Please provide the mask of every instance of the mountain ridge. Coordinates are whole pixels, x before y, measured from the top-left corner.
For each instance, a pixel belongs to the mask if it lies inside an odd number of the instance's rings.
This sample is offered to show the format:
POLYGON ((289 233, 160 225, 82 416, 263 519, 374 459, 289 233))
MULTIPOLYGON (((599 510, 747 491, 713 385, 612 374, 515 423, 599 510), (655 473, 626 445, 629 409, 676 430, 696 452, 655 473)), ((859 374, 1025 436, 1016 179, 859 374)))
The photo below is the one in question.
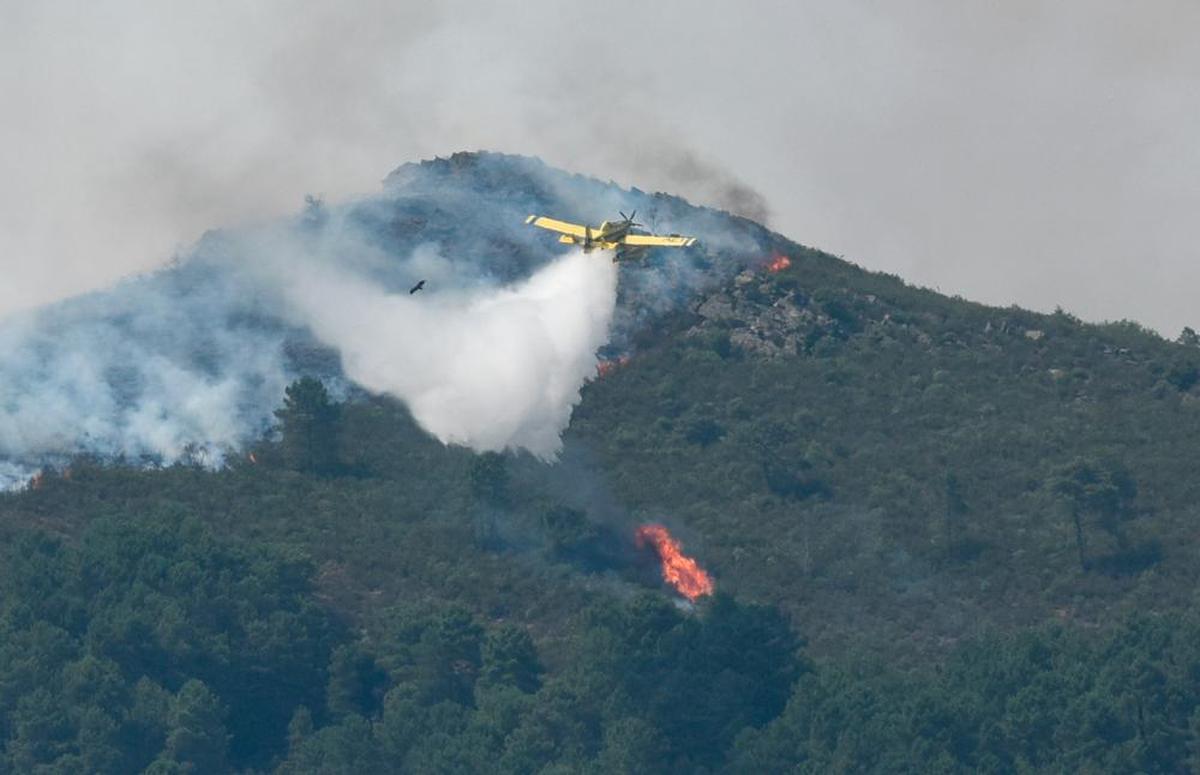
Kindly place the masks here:
MULTIPOLYGON (((520 451, 482 453, 436 441, 399 399, 358 389, 347 378, 338 354, 286 315, 271 315, 272 296, 236 274, 249 253, 237 234, 213 232, 176 268, 44 313, 38 337, 25 341, 0 325, 0 375, 40 353, 30 374, 54 374, 84 347, 125 342, 86 385, 111 397, 110 420, 154 386, 136 358, 201 385, 230 384, 253 420, 225 449, 221 466, 199 455, 61 454, 20 490, 0 494, 0 768, 122 771, 189 766, 216 771, 622 771, 1012 771, 1018 769, 1179 772, 1196 744, 1200 709, 1195 508, 1200 492, 1191 464, 1200 427, 1200 350, 1194 334, 1172 344, 1132 323, 1102 324, 945 297, 792 242, 757 225, 689 207, 677 198, 623 191, 514 157, 468 154, 400 168, 383 195, 336 207, 314 201, 287 224, 288 248, 330 244, 349 222, 372 248, 339 255, 347 268, 407 296, 410 252, 464 253, 448 265, 487 287, 505 287, 555 259, 543 236, 521 228, 530 206, 589 214, 587 202, 659 204, 661 220, 711 236, 696 252, 654 254, 644 266, 621 267, 615 339, 582 389, 554 464, 520 451), (663 523, 713 579, 717 594, 685 604, 664 585, 655 556, 635 546, 636 527, 663 523), (224 358, 233 353, 280 357, 231 383, 224 358)), ((133 418, 160 419, 171 407, 163 402, 133 418)))
MULTIPOLYGON (((1163 456, 1141 433, 1116 442, 1102 432, 1106 424, 1143 413, 1150 424, 1168 422, 1172 440, 1194 429, 1198 354, 1194 345, 1170 343, 1133 324, 1085 324, 1070 316, 991 307, 938 294, 788 240, 754 223, 663 194, 650 194, 551 169, 533 158, 463 152, 447 158, 402 165, 385 178, 384 193, 335 209, 314 200, 294 221, 301 234, 318 242, 333 220, 353 221, 388 257, 430 242, 445 251, 486 256, 475 269, 502 281, 527 273, 547 259, 547 241, 522 224, 527 210, 584 219, 602 209, 638 209, 675 230, 709 237, 697 252, 656 254, 645 267, 621 267, 615 337, 602 354, 618 367, 586 389, 566 437, 608 452, 602 476, 637 481, 642 490, 621 495, 653 514, 670 514, 679 504, 645 500, 666 482, 695 475, 662 468, 669 455, 677 466, 726 465, 735 499, 705 487, 706 503, 681 493, 676 523, 683 526, 720 505, 739 517, 722 523, 720 564, 757 557, 768 570, 779 563, 772 553, 737 544, 737 523, 763 524, 750 502, 771 513, 772 526, 793 544, 787 555, 810 573, 839 566, 836 540, 795 524, 862 525, 874 553, 908 579, 900 592, 879 592, 886 600, 960 574, 951 557, 1016 552, 1015 566, 1034 573, 1029 554, 1061 562, 1078 544, 1049 482, 1076 457, 1071 437, 1092 439, 1090 452, 1139 472, 1145 502, 1164 491, 1165 470, 1185 482, 1177 460, 1145 465, 1163 456), (945 527, 946 482, 952 477, 973 506, 957 528, 945 527), (986 477, 960 470, 971 455, 1011 488, 1003 498, 986 477), (998 536, 990 520, 1009 520, 1019 536, 1039 535, 1038 542, 998 536), (657 471, 654 485, 626 469, 628 458, 657 471), (860 451, 891 445, 904 464, 860 451), (701 375, 704 388, 689 395, 683 374, 701 375), (769 264, 781 255, 790 265, 773 273, 769 264), (649 361, 656 363, 653 376, 639 377, 649 361), (914 503, 937 517, 922 520, 914 503), (1010 457, 999 461, 989 442, 1010 457), (678 393, 664 402, 665 385, 678 393), (859 462, 873 473, 854 473, 859 462)), ((1170 530, 1183 535, 1191 486, 1176 496, 1144 507, 1159 516, 1106 529, 1089 526, 1097 562, 1120 565, 1117 548, 1146 561, 1178 547, 1150 527, 1170 513, 1170 530)), ((133 285, 166 278, 180 298, 207 284, 231 288, 206 268, 223 265, 224 234, 213 231, 181 265, 133 285)), ((271 383, 306 372, 341 382, 336 353, 291 327, 283 345, 293 364, 271 383)), ((1072 595, 1096 584, 1093 571, 1082 585, 1060 580, 1067 592, 1042 602, 1028 589, 1019 622, 1031 623, 1073 608, 1072 595)), ((954 605, 924 602, 950 620, 977 619, 986 602, 959 589, 954 605)), ((748 576, 744 590, 805 619, 786 579, 774 594, 748 576)), ((832 590, 878 575, 860 558, 833 576, 832 590)), ((368 267, 384 286, 406 290, 409 278, 385 263, 368 267)), ((971 628, 943 623, 931 629, 930 643, 961 638, 971 628)), ((183 353, 195 363, 218 360, 202 339, 183 353)), ((276 398, 265 395, 257 428, 266 428, 276 398)), ((1119 573, 1120 594, 1136 594, 1137 584, 1119 573)), ((229 319, 250 320, 247 307, 227 309, 229 319)), ((771 543, 767 531, 750 530, 758 547, 771 543)), ((1018 584, 1006 571, 984 583, 1018 584)), ((821 623, 804 622, 818 644, 821 623)), ((905 633, 924 630, 908 622, 905 633)))

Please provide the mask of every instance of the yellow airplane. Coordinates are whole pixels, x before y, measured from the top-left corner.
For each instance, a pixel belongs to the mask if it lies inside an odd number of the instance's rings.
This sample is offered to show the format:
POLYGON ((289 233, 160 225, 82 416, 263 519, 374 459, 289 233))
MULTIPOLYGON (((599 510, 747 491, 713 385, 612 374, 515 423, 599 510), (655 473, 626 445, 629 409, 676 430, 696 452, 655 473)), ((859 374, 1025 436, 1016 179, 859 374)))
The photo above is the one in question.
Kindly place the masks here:
POLYGON ((642 225, 634 222, 635 211, 628 216, 621 212, 622 221, 603 221, 599 227, 569 223, 543 216, 531 215, 527 218, 526 223, 561 234, 558 241, 562 243, 580 245, 585 252, 596 250, 615 250, 614 262, 642 259, 650 247, 688 247, 697 242, 696 238, 674 234, 662 236, 634 231, 642 225))

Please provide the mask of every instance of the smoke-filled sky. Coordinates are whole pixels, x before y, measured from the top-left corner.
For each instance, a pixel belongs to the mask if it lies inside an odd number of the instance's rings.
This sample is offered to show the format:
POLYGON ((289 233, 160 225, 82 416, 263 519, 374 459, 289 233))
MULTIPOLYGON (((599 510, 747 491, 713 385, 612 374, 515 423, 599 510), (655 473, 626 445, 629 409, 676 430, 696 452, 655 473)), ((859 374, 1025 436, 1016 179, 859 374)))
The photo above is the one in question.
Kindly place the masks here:
POLYGON ((1200 58, 1200 5, 1191 0, 1023 2, 607 2, 349 2, 50 2, 0 2, 0 315, 105 284, 122 275, 158 265, 207 229, 297 210, 307 192, 336 199, 377 190, 380 178, 401 162, 475 147, 538 155, 553 164, 742 211, 801 241, 915 282, 983 301, 1049 310, 1059 305, 1088 319, 1136 318, 1170 336, 1200 321, 1192 290, 1200 279, 1196 213, 1200 213, 1200 58))

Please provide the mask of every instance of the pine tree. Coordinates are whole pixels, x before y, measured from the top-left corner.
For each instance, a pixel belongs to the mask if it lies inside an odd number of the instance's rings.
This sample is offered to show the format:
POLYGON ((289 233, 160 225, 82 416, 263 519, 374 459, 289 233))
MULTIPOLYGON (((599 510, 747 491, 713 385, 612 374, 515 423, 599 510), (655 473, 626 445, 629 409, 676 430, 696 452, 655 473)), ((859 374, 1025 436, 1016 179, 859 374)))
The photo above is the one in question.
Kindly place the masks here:
POLYGON ((195 772, 212 773, 226 771, 227 767, 226 757, 229 739, 223 722, 224 712, 218 698, 203 682, 193 679, 183 685, 172 701, 169 716, 169 730, 164 751, 164 758, 180 764, 187 770, 195 772))
POLYGON ((305 376, 287 388, 283 407, 274 413, 281 423, 282 437, 282 450, 285 463, 289 468, 308 473, 329 474, 335 471, 337 466, 337 407, 332 403, 324 386, 319 380, 305 376))

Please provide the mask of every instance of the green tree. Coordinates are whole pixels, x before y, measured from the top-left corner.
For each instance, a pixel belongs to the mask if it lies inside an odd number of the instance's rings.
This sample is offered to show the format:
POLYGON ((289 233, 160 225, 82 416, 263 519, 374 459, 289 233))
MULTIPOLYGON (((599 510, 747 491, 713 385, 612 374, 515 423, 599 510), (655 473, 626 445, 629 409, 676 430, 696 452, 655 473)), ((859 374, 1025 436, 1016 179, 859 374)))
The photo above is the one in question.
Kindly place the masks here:
POLYGON ((288 726, 288 748, 289 754, 294 754, 308 737, 312 734, 315 728, 311 712, 306 706, 301 705, 296 709, 288 726))
POLYGON ((483 630, 466 610, 455 607, 440 612, 433 617, 429 627, 422 634, 415 650, 416 660, 416 682, 426 703, 447 700, 463 705, 472 704, 473 688, 480 666, 483 630))
POLYGON ((505 456, 496 452, 485 452, 473 458, 471 464, 469 478, 471 493, 479 503, 492 508, 507 508, 510 504, 510 479, 505 456))
POLYGON ((527 693, 535 692, 540 684, 541 665, 532 639, 525 629, 512 625, 502 625, 487 632, 482 649, 481 683, 488 686, 510 686, 527 693))
POLYGON ((329 670, 329 680, 326 694, 328 711, 339 717, 353 713, 366 716, 374 712, 378 706, 386 676, 378 667, 373 658, 352 644, 343 644, 333 650, 329 670))
POLYGON ((480 549, 497 549, 500 544, 497 522, 498 512, 507 511, 511 506, 510 478, 506 458, 501 453, 486 452, 473 458, 469 472, 469 483, 471 492, 476 502, 476 507, 472 515, 472 527, 476 544, 480 549))
POLYGON ((224 711, 219 700, 203 682, 193 679, 183 685, 172 701, 168 721, 169 730, 164 751, 165 758, 181 765, 188 771, 202 773, 214 773, 226 771, 229 736, 224 725, 224 711))
POLYGON ((155 759, 161 752, 165 742, 172 697, 171 693, 155 682, 144 676, 137 681, 133 688, 131 706, 129 712, 126 738, 131 760, 138 762, 147 762, 155 759))
POLYGON ((947 553, 952 553, 962 540, 962 532, 963 522, 969 510, 968 506, 963 496, 960 481, 954 472, 947 472, 945 479, 944 496, 943 539, 947 553))
POLYGON ((1119 552, 1129 548, 1123 524, 1136 515, 1133 507, 1137 494, 1137 484, 1123 467, 1103 464, 1091 458, 1080 458, 1063 468, 1054 480, 1053 489, 1065 502, 1073 524, 1081 569, 1088 570, 1091 566, 1091 558, 1087 556, 1086 526, 1091 520, 1116 540, 1119 552))
POLYGON ((588 519, 587 514, 580 510, 561 505, 557 505, 542 512, 540 522, 548 553, 556 558, 568 560, 580 564, 598 566, 604 562, 602 541, 600 528, 588 519))
POLYGON ((381 755, 381 750, 370 721, 353 714, 342 719, 335 725, 324 727, 308 737, 292 752, 277 771, 284 775, 303 775, 309 773, 323 773, 327 775, 357 775, 361 773, 376 773, 400 770, 397 765, 387 769, 381 755))
POLYGON ((662 734, 648 721, 634 717, 617 720, 606 725, 604 733, 604 743, 596 761, 595 772, 618 775, 641 775, 645 773, 665 772, 670 771, 667 757, 668 745, 662 734))
POLYGON ((305 377, 291 384, 286 390, 283 407, 274 413, 280 422, 282 437, 282 452, 285 464, 290 468, 307 473, 330 474, 337 470, 337 453, 338 407, 332 403, 324 386, 318 379, 305 377))

